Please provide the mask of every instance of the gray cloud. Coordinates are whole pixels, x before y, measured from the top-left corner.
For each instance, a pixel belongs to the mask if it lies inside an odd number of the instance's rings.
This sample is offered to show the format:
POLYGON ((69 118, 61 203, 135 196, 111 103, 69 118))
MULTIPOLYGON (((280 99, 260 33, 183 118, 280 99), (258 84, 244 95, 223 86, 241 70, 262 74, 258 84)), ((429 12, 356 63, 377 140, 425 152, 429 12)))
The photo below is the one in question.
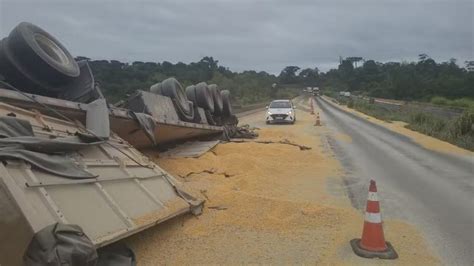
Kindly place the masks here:
POLYGON ((390 1, 372 0, 350 1, 279 1, 222 1, 216 0, 188 1, 22 1, 0 0, 0 36, 5 36, 20 21, 29 21, 42 27, 62 41, 74 55, 82 55, 97 59, 116 59, 129 62, 137 60, 148 61, 192 62, 208 55, 217 59, 224 65, 236 71, 251 69, 277 73, 286 65, 297 65, 301 67, 318 67, 323 70, 337 66, 339 56, 359 56, 380 61, 415 60, 419 53, 426 53, 438 60, 447 60, 452 57, 462 61, 474 58, 473 45, 474 5, 472 1, 452 1, 406 0, 390 1))

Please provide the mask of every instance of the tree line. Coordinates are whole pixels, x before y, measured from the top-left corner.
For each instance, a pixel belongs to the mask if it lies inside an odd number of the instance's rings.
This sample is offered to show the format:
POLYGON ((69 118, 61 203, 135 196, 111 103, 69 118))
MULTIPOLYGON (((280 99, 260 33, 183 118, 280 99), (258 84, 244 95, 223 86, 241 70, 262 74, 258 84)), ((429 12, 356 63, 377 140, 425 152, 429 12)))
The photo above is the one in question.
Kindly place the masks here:
POLYGON ((449 99, 456 99, 465 97, 474 99, 474 72, 466 70, 470 66, 474 66, 474 61, 465 61, 466 68, 460 66, 456 63, 456 59, 451 59, 446 62, 437 62, 425 54, 420 54, 418 62, 392 62, 382 63, 371 60, 367 60, 359 67, 355 67, 353 61, 347 58, 341 61, 337 69, 333 69, 322 75, 320 81, 323 86, 330 90, 349 91, 376 97, 406 100, 419 100, 426 101, 436 96, 445 97, 449 99))
MULTIPOLYGON (((264 71, 252 71, 234 72, 223 66, 212 57, 206 56, 199 61, 187 64, 180 62, 174 64, 166 61, 162 62, 146 62, 136 61, 132 63, 125 63, 115 60, 94 60, 84 57, 78 57, 77 60, 88 60, 95 77, 109 101, 113 102, 121 100, 138 89, 146 90, 152 85, 169 77, 175 77, 185 86, 202 82, 219 84, 222 88, 229 89, 235 101, 245 104, 259 102, 276 98, 288 98, 296 95, 298 89, 308 86, 337 91, 349 91, 375 97, 412 100, 428 100, 435 95, 453 99, 464 97, 474 98, 474 72, 470 72, 457 64, 455 59, 439 63, 423 53, 417 62, 391 62, 383 63, 372 60, 365 60, 360 57, 349 57, 342 59, 337 69, 332 69, 326 72, 320 72, 317 67, 301 69, 297 66, 287 66, 277 75, 270 74, 264 71)), ((474 67, 474 62, 470 61, 465 64, 474 67)))
POLYGON ((88 60, 96 80, 99 84, 106 98, 112 103, 123 99, 137 90, 148 90, 150 86, 169 77, 174 77, 180 81, 184 87, 201 82, 213 83, 218 84, 221 88, 230 90, 233 98, 242 104, 248 104, 270 99, 272 94, 272 84, 278 82, 278 78, 274 75, 269 74, 263 71, 259 72, 253 71, 244 71, 239 73, 231 71, 227 68, 218 64, 218 60, 206 56, 199 61, 187 64, 180 62, 175 64, 165 61, 160 63, 154 62, 146 62, 136 61, 132 63, 125 63, 115 60, 94 60, 84 57, 79 57, 75 60, 88 60))

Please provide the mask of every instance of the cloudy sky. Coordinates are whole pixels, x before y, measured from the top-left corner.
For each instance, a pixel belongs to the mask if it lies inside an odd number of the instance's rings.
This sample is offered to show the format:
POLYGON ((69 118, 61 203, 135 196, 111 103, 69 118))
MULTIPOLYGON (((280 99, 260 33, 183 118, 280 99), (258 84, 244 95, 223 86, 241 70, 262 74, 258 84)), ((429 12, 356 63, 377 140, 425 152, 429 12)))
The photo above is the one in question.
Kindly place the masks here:
POLYGON ((155 1, 61 0, 0 0, 0 37, 6 36, 15 25, 22 21, 28 21, 38 25, 57 37, 75 56, 81 55, 96 59, 115 59, 128 62, 139 61, 153 61, 188 62, 197 61, 204 56, 212 56, 222 64, 235 71, 250 70, 262 70, 276 74, 287 65, 297 65, 301 67, 317 67, 325 71, 338 65, 339 56, 358 56, 383 62, 390 61, 416 60, 418 54, 425 53, 437 60, 446 61, 454 56, 460 63, 468 59, 473 60, 474 0, 290 0, 286 1, 280 0, 184 0, 155 1))

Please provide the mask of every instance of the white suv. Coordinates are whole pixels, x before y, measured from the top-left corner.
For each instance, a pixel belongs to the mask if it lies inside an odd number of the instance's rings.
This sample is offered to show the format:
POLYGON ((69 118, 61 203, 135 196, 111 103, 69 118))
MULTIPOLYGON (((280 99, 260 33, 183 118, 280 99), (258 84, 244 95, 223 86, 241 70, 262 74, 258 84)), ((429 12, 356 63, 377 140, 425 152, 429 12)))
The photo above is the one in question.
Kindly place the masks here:
POLYGON ((295 108, 290 100, 275 100, 271 102, 269 106, 267 106, 266 121, 267 124, 274 123, 289 123, 294 124, 296 120, 295 108))

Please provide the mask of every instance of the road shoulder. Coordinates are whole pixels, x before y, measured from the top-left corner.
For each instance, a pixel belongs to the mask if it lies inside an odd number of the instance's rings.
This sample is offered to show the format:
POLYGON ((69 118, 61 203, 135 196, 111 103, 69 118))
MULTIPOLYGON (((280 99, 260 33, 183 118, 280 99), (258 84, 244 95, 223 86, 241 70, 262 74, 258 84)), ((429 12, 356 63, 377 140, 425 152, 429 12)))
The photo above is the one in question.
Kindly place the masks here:
POLYGON ((349 108, 346 106, 334 103, 331 98, 324 96, 320 97, 333 106, 341 110, 355 115, 370 122, 383 127, 392 131, 410 138, 414 142, 425 148, 436 152, 445 153, 452 155, 461 156, 474 156, 474 152, 461 148, 452 144, 427 135, 412 130, 405 127, 407 123, 400 121, 387 122, 365 114, 356 110, 349 108))

